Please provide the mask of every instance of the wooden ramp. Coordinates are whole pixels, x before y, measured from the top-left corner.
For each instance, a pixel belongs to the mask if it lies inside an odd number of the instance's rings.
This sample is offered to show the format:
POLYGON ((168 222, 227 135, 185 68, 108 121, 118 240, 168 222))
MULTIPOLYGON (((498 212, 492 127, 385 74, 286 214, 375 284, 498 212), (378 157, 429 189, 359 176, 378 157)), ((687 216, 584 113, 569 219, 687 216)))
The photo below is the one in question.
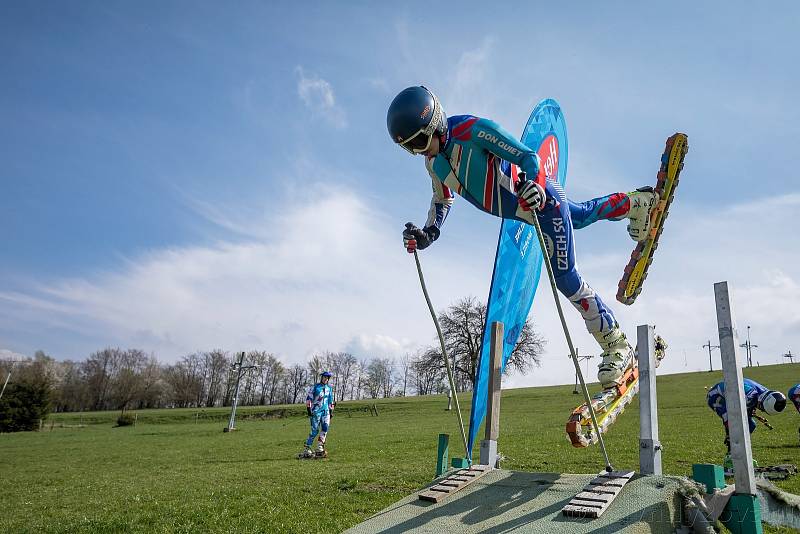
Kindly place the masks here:
POLYGON ((419 499, 435 503, 438 503, 474 482, 492 470, 492 467, 485 465, 474 465, 467 469, 461 469, 451 474, 437 484, 427 489, 419 494, 419 499))
POLYGON ((634 475, 634 471, 622 472, 618 471, 610 472, 602 471, 597 477, 592 480, 562 508, 562 514, 569 517, 592 518, 597 518, 602 515, 634 475))

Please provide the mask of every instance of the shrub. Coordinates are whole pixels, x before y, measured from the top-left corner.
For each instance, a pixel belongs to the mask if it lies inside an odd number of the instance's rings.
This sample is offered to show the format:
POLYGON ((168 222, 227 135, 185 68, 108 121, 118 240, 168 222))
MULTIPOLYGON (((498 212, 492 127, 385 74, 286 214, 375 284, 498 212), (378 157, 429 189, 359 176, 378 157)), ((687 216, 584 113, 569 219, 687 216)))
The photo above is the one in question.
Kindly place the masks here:
POLYGON ((121 414, 117 419, 116 427, 129 426, 134 425, 135 419, 133 415, 129 414, 121 414))
POLYGON ((50 390, 47 384, 39 384, 24 382, 11 383, 7 388, 0 402, 0 432, 28 431, 38 429, 39 420, 46 418, 50 410, 50 390))

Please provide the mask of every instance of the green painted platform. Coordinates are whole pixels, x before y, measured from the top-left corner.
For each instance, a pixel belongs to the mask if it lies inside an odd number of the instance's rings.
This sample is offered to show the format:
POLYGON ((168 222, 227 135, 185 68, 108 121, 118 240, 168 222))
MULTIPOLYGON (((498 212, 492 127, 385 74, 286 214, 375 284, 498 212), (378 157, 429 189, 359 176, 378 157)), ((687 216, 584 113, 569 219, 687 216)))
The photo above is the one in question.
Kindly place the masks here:
POLYGON ((494 470, 443 502, 436 504, 418 500, 417 492, 388 507, 346 532, 350 534, 415 532, 422 533, 521 533, 528 532, 540 534, 613 533, 672 533, 680 524, 680 477, 652 476, 634 478, 601 517, 593 520, 568 518, 561 514, 562 507, 597 475, 531 473, 502 470, 494 470))

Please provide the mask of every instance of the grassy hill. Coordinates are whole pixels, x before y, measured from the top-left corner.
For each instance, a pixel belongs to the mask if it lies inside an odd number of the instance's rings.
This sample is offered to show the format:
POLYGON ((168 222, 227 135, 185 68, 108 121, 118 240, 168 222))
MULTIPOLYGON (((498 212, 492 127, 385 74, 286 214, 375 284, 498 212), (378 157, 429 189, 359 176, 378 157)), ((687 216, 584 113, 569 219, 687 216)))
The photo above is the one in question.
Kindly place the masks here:
MULTIPOLYGON (((300 461, 295 458, 309 429, 302 406, 241 408, 236 433, 224 434, 229 409, 186 409, 139 411, 136 427, 111 428, 118 413, 55 414, 41 432, 0 435, 0 498, 4 512, 0 529, 15 532, 142 531, 330 532, 345 529, 429 482, 434 474, 437 437, 440 432, 451 433, 451 456, 463 453, 454 413, 445 411, 447 401, 443 395, 340 403, 329 434, 328 461, 300 461), (372 416, 364 407, 375 402, 379 415, 372 416)), ((564 426, 568 415, 580 399, 569 386, 504 390, 501 405, 500 450, 507 458, 502 467, 525 471, 591 473, 603 468, 599 449, 573 449, 566 440, 564 426)), ((705 388, 721 380, 721 372, 671 375, 658 378, 660 429, 665 474, 688 475, 694 462, 721 462, 724 453, 722 424, 705 403, 705 388)), ((798 429, 800 416, 792 407, 772 418, 773 432, 760 425, 753 438, 754 457, 762 464, 799 463, 798 429)), ((606 437, 614 467, 638 469, 638 405, 635 401, 606 437)), ((747 369, 744 375, 783 392, 800 380, 800 363, 747 369)), ((800 476, 779 484, 786 490, 800 495, 800 476)), ((459 396, 467 418, 470 395, 459 396)))

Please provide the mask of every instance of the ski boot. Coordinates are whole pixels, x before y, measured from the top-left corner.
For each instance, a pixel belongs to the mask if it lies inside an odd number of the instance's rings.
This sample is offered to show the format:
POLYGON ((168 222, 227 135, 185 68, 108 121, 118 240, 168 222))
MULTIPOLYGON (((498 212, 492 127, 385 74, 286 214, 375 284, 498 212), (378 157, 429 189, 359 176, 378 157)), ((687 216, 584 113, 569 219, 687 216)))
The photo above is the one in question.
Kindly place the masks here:
POLYGON ((655 188, 641 188, 631 194, 631 211, 629 215, 631 222, 628 228, 629 234, 637 243, 618 285, 617 300, 626 305, 632 304, 640 293, 659 240, 679 179, 688 146, 687 135, 680 133, 676 133, 667 139, 665 150, 663 154, 655 188), (649 193, 655 194, 650 198, 649 193), (650 206, 651 201, 654 205, 650 206))
MULTIPOLYGON (((600 433, 605 433, 632 400, 638 391, 639 383, 638 367, 633 351, 619 327, 615 326, 610 332, 593 334, 604 349, 603 361, 600 365, 598 377, 603 389, 591 397, 591 405, 595 413, 600 433)), ((566 425, 567 436, 574 447, 584 447, 597 442, 599 438, 591 422, 591 413, 588 405, 585 403, 574 409, 566 425)))
POLYGON ((644 241, 648 236, 652 227, 653 220, 651 215, 659 200, 659 196, 651 186, 645 186, 627 194, 631 205, 630 206, 627 216, 630 222, 627 227, 630 238, 638 243, 644 241))
POLYGON ((315 456, 310 445, 304 444, 304 450, 300 453, 298 455, 298 459, 309 459, 314 457, 315 456))
POLYGON ((598 380, 604 389, 612 388, 621 384, 623 378, 627 371, 635 365, 634 352, 620 328, 616 326, 606 333, 600 332, 593 334, 603 350, 601 355, 602 361, 599 366, 598 375, 598 380))
POLYGON ((656 368, 660 366, 661 360, 663 360, 666 354, 666 350, 668 346, 664 339, 660 335, 655 335, 655 364, 656 368))
POLYGON ((328 455, 323 443, 318 443, 317 449, 316 450, 314 454, 314 457, 318 459, 327 458, 328 455))

